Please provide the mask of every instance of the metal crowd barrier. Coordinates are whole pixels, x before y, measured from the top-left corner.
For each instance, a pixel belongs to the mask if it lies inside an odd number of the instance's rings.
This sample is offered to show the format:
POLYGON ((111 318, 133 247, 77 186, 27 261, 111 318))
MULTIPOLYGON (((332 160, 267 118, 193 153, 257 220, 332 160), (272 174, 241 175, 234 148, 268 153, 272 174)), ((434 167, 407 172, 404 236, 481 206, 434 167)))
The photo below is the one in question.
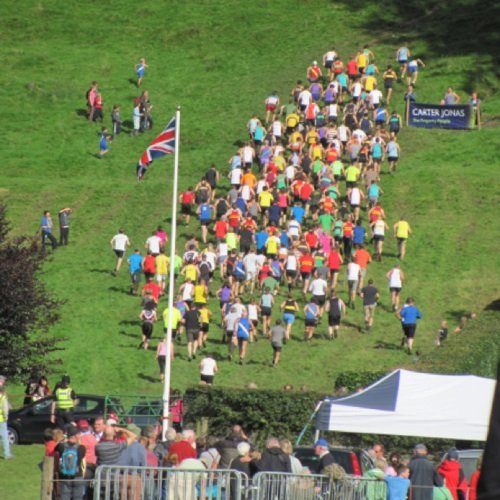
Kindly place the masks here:
POLYGON ((324 475, 306 474, 301 475, 281 473, 262 472, 255 475, 252 480, 250 500, 380 500, 385 500, 387 495, 385 481, 351 476, 335 481, 324 475))
POLYGON ((94 482, 94 500, 238 500, 245 499, 248 491, 248 478, 245 474, 232 470, 185 470, 161 467, 139 467, 99 466, 96 471, 94 482))

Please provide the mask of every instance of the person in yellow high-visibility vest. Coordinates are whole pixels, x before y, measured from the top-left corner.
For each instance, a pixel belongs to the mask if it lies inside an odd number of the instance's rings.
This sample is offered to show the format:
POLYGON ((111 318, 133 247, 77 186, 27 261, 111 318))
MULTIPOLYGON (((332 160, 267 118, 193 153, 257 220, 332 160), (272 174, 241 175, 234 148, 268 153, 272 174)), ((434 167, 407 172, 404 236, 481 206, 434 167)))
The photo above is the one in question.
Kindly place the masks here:
POLYGON ((8 427, 7 427, 9 408, 9 404, 6 392, 5 391, 5 384, 6 378, 0 375, 0 437, 2 442, 4 459, 9 459, 13 458, 10 447, 10 443, 8 433, 8 427))
POLYGON ((393 226, 394 235, 397 239, 398 243, 398 258, 402 260, 404 259, 406 251, 406 243, 409 236, 412 232, 409 223, 401 216, 399 221, 393 226))
POLYGON ((54 391, 55 400, 51 403, 51 414, 50 421, 59 428, 63 429, 68 424, 74 422, 73 412, 76 402, 76 397, 74 392, 70 385, 70 379, 68 375, 63 375, 61 382, 54 391))

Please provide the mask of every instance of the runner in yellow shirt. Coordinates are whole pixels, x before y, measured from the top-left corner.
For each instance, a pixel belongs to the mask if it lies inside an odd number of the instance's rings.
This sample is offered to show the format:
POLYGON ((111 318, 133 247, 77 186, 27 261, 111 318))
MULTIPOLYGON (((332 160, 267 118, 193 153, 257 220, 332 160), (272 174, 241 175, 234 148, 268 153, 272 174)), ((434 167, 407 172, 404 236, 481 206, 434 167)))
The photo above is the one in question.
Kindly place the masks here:
POLYGON ((393 226, 394 235, 397 239, 398 243, 398 255, 397 257, 403 260, 405 256, 406 250, 406 243, 409 236, 412 232, 409 223, 405 220, 403 216, 401 216, 399 221, 393 226))
POLYGON ((163 292, 165 290, 167 277, 168 277, 170 259, 166 256, 163 248, 160 248, 160 254, 155 258, 156 270, 156 279, 163 292))
POLYGON ((200 334, 198 340, 198 348, 205 348, 206 346, 208 337, 210 320, 212 316, 212 312, 211 312, 208 307, 206 303, 199 309, 200 317, 199 315, 200 327, 200 334))

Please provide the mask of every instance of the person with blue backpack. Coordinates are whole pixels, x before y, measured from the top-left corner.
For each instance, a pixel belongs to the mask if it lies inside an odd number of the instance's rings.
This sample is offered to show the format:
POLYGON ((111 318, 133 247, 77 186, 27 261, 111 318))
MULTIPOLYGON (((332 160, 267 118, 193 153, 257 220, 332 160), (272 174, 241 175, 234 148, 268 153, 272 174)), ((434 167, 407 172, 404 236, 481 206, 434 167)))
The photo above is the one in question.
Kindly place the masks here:
POLYGON ((207 244, 208 230, 208 226, 211 224, 214 212, 214 208, 211 204, 207 202, 202 202, 199 206, 197 210, 197 214, 198 214, 202 232, 202 241, 207 244))
POLYGON ((63 442, 58 444, 55 449, 55 455, 58 462, 58 476, 61 496, 61 500, 81 500, 85 497, 86 484, 83 479, 85 467, 85 459, 86 447, 80 444, 80 431, 75 425, 70 425, 66 431, 67 439, 63 442))

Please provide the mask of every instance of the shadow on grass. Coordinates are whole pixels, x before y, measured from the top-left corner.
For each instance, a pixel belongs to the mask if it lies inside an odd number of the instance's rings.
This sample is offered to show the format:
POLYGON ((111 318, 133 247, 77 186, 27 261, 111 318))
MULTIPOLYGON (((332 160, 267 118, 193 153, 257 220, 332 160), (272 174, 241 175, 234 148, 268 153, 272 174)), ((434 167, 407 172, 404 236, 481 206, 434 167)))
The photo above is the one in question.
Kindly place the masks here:
POLYGON ((75 111, 77 115, 78 116, 87 118, 87 110, 82 108, 79 108, 75 110, 75 111))
POLYGON ((141 321, 139 320, 123 320, 119 322, 119 325, 128 325, 133 326, 142 324, 141 323, 141 321))
POLYGON ((108 269, 100 269, 95 268, 88 270, 93 273, 97 273, 113 275, 113 271, 112 271, 108 269))
POLYGON ((458 309, 460 310, 452 310, 446 311, 446 314, 452 317, 455 321, 460 322, 461 318, 465 316, 468 317, 470 312, 463 309, 458 309))
POLYGON ((377 341, 374 346, 373 348, 376 349, 383 349, 396 351, 401 350, 401 346, 398 344, 389 343, 384 341, 377 341))
POLYGON ((116 286, 110 286, 112 287, 108 287, 108 290, 119 293, 130 295, 130 289, 128 288, 120 288, 116 286))
POLYGON ((486 311, 500 311, 500 299, 496 299, 488 304, 484 309, 486 311))
POLYGON ((129 337, 134 338, 139 338, 139 333, 130 333, 123 330, 119 331, 119 333, 120 335, 129 337))
POLYGON ((139 373, 138 372, 137 377, 148 382, 154 383, 158 382, 159 384, 160 382, 159 378, 157 378, 147 375, 143 373, 139 373))

